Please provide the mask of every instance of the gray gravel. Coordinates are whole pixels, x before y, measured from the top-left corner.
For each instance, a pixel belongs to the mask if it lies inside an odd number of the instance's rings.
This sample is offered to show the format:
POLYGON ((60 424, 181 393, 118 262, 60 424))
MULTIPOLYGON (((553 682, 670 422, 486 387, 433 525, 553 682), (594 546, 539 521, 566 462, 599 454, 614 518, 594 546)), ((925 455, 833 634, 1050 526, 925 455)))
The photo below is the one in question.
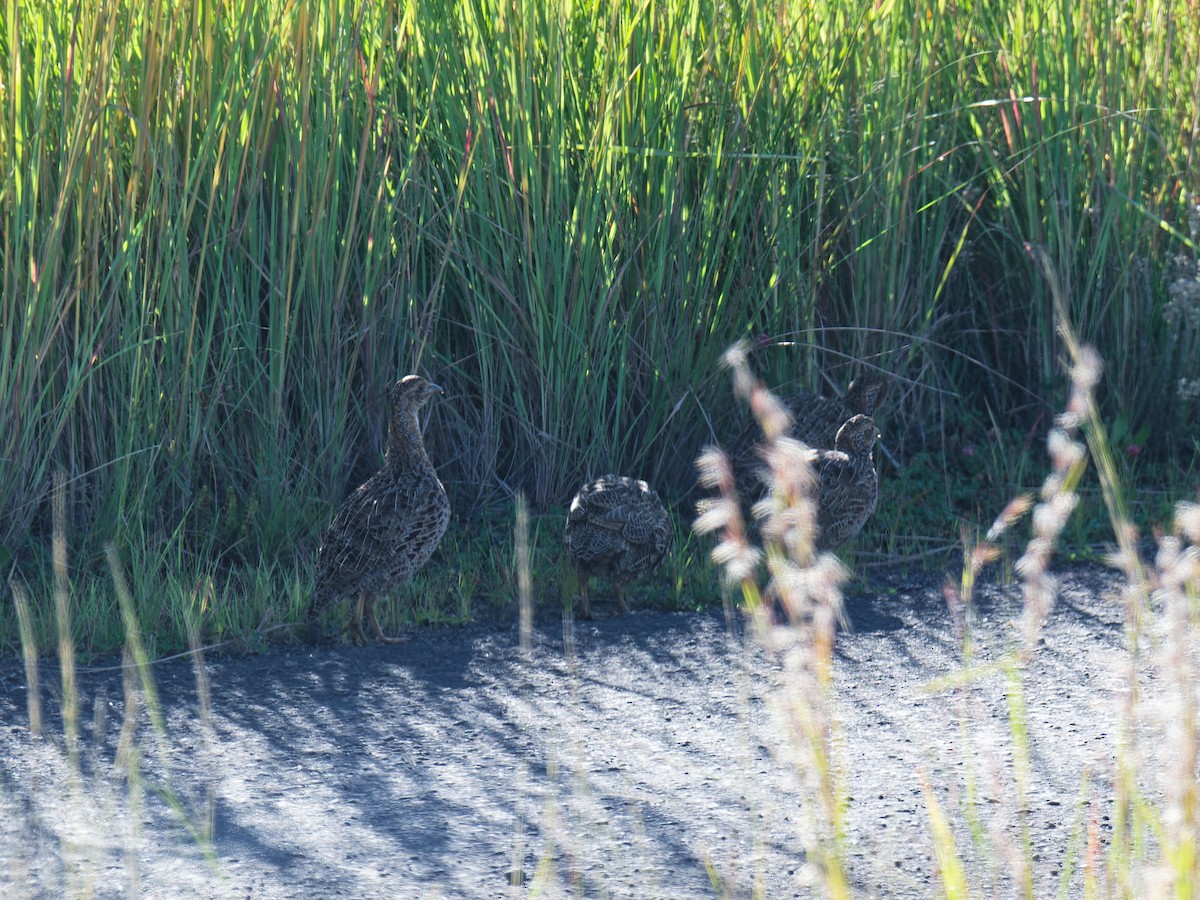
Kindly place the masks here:
MULTIPOLYGON (((212 711, 205 721, 191 663, 182 659, 153 667, 167 726, 161 748, 143 708, 136 737, 144 795, 132 794, 116 755, 126 703, 119 672, 82 673, 82 781, 69 776, 50 660, 42 668, 49 741, 28 735, 23 670, 11 659, 0 665, 0 888, 6 897, 95 892, 95 896, 368 897, 523 897, 539 881, 543 896, 692 897, 806 896, 804 768, 793 765, 779 704, 794 688, 778 653, 765 652, 718 613, 637 613, 575 624, 572 635, 548 614, 526 659, 514 627, 425 630, 403 646, 293 648, 251 657, 206 659, 212 711), (208 859, 169 808, 162 786, 172 786, 195 825, 211 816, 214 838, 208 859)), ((854 628, 838 636, 835 675, 838 755, 849 799, 845 836, 852 884, 858 896, 921 897, 939 894, 925 791, 946 811, 980 896, 1012 894, 1010 854, 1020 842, 1006 683, 996 672, 973 679, 969 692, 930 691, 930 681, 960 670, 959 645, 936 578, 874 576, 847 601, 854 628)), ((1027 806, 1038 896, 1057 893, 1069 845, 1090 802, 1102 831, 1109 811, 1116 711, 1124 680, 1120 607, 1104 594, 1113 581, 1103 569, 1077 568, 1062 575, 1063 590, 1024 683, 1031 752, 1027 806)), ((989 585, 979 591, 976 661, 996 659, 1011 642, 1020 606, 1017 588, 989 585)), ((1067 894, 1081 890, 1077 869, 1067 894)))

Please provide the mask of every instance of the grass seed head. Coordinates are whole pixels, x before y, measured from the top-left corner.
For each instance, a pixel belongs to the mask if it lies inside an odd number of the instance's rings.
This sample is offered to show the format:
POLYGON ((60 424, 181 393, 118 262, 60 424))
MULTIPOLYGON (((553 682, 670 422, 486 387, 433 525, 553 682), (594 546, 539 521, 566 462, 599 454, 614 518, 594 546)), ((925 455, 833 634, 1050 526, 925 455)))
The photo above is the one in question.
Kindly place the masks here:
POLYGON ((1055 494, 1046 501, 1035 508, 1033 515, 1033 529, 1036 534, 1052 542, 1063 530, 1078 501, 1077 494, 1067 492, 1055 494))
POLYGON ((1032 504, 1032 497, 1028 494, 1022 494, 1010 501, 998 517, 993 522, 987 533, 986 540, 990 543, 996 542, 1003 534, 1009 528, 1027 512, 1032 504))
POLYGON ((1071 379, 1075 387, 1081 391, 1090 393, 1098 383, 1103 371, 1103 363, 1097 351, 1092 346, 1083 346, 1071 371, 1071 379))
POLYGON ((722 495, 717 497, 701 499, 696 505, 698 516, 693 524, 693 528, 697 533, 702 534, 728 529, 735 521, 740 520, 740 509, 735 498, 722 495))
POLYGON ((745 541, 727 537, 713 549, 712 560, 724 569, 725 582, 735 584, 753 577, 761 558, 761 552, 745 541))
POLYGON ((764 436, 769 443, 781 439, 791 426, 792 418, 785 405, 771 392, 760 383, 755 382, 750 398, 751 409, 763 432, 764 436))
POLYGON ((1176 529, 1192 544, 1200 544, 1200 504, 1189 502, 1181 502, 1176 505, 1175 512, 1176 529))
POLYGON ((786 437, 777 437, 760 449, 760 454, 767 466, 769 482, 774 491, 786 497, 794 497, 811 494, 816 486, 816 476, 813 470, 813 465, 817 457, 817 452, 800 441, 786 437))
POLYGON ((704 487, 717 489, 723 494, 731 493, 734 488, 734 475, 728 456, 718 447, 710 445, 704 448, 696 461, 700 482, 704 487))
POLYGON ((1050 431, 1047 441, 1049 453, 1055 469, 1060 471, 1067 470, 1084 459, 1086 452, 1084 445, 1074 440, 1061 428, 1055 428, 1050 431))

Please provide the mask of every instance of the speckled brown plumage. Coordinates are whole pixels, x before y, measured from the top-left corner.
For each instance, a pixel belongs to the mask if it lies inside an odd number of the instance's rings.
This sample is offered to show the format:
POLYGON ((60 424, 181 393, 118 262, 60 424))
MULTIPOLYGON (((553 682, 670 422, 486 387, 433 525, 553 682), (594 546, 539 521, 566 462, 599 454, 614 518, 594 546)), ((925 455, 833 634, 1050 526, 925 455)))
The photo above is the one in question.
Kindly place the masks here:
POLYGON ((324 534, 317 558, 316 585, 308 616, 310 621, 328 606, 347 596, 357 595, 348 627, 353 640, 363 641, 362 620, 364 614, 376 636, 387 643, 398 640, 384 636, 373 610, 377 596, 412 576, 427 562, 447 529, 450 513, 448 498, 425 449, 416 413, 428 398, 442 389, 417 375, 407 375, 390 392, 391 417, 389 421, 388 442, 384 466, 349 496, 324 534))
POLYGON ((672 542, 672 530, 669 518, 658 496, 644 481, 622 476, 606 475, 582 487, 571 503, 564 536, 568 560, 578 573, 580 585, 580 617, 591 618, 587 589, 589 577, 596 576, 611 581, 616 590, 620 612, 628 612, 624 591, 625 586, 653 572, 662 562, 672 542))
MULTIPOLYGON (((792 423, 786 435, 796 439, 815 449, 834 449, 837 433, 841 425, 857 414, 872 416, 886 393, 889 383, 885 377, 875 372, 870 372, 852 381, 844 397, 827 397, 800 390, 784 398, 784 404, 792 418, 792 423)), ((740 492, 747 496, 753 496, 760 491, 760 480, 763 473, 756 441, 760 435, 758 423, 751 422, 731 441, 732 451, 730 455, 736 482, 740 492)))
POLYGON ((870 372, 852 381, 844 397, 826 397, 802 391, 788 396, 784 401, 793 417, 792 436, 815 448, 834 448, 838 432, 843 424, 856 415, 874 416, 888 387, 888 381, 878 373, 870 372))
POLYGON ((878 477, 873 461, 873 448, 878 436, 874 420, 865 415, 854 415, 837 430, 833 450, 818 450, 814 466, 819 482, 817 548, 824 550, 833 550, 845 543, 858 533, 875 510, 878 497, 878 477))

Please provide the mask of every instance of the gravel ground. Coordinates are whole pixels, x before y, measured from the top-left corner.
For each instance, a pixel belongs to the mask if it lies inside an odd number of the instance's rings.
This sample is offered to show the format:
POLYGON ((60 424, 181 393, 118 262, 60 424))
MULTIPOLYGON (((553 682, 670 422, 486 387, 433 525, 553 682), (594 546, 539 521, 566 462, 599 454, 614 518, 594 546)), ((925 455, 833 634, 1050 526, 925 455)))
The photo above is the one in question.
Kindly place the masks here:
MULTIPOLYGON (((126 702, 120 672, 80 672, 82 779, 72 777, 64 756, 55 665, 41 667, 50 741, 29 737, 23 669, 11 659, 0 665, 0 884, 5 897, 93 892, 96 896, 375 897, 522 897, 540 882, 543 896, 691 897, 809 896, 801 840, 806 818, 802 767, 792 766, 778 701, 795 689, 780 658, 746 639, 721 613, 638 613, 564 626, 548 617, 535 632, 533 653, 523 657, 515 628, 499 625, 423 631, 403 646, 329 646, 205 660, 212 710, 206 717, 190 660, 154 666, 166 735, 160 742, 143 705, 131 754, 118 754, 126 702), (214 839, 207 857, 170 809, 174 796, 197 825, 211 815, 214 839), (130 791, 130 759, 142 774, 130 791)), ((959 644, 936 577, 875 577, 847 600, 853 628, 839 635, 835 660, 837 747, 850 801, 846 832, 851 882, 857 896, 922 897, 939 894, 925 791, 947 812, 979 896, 1012 894, 1007 856, 1020 842, 1005 680, 981 674, 967 692, 931 691, 929 681, 960 670, 959 644)), ((1096 567, 1061 572, 1062 592, 1025 682, 1031 772, 1026 799, 1038 897, 1058 892, 1069 845, 1089 801, 1102 834, 1109 809, 1116 715, 1123 685, 1123 635, 1111 575, 1096 567)), ((985 584, 978 593, 975 659, 995 659, 1010 644, 1020 607, 1018 589, 985 584)), ((1081 892, 1077 868, 1067 894, 1081 892)))

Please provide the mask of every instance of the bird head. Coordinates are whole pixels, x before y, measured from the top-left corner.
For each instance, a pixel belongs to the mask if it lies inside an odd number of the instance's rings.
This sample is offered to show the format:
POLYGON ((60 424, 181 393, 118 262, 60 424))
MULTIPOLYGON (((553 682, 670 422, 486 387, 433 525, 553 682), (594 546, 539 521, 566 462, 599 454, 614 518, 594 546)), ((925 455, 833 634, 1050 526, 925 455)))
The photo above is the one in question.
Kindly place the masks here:
POLYGON ((860 414, 854 416, 845 422, 838 430, 835 441, 835 448, 852 456, 870 456, 875 443, 879 436, 874 420, 868 416, 860 414))
POLYGON ((398 412, 419 409, 432 395, 442 393, 442 388, 418 375, 410 374, 399 380, 392 388, 390 394, 391 403, 394 411, 398 412))
POLYGON ((864 414, 870 416, 880 407, 889 387, 889 381, 878 373, 871 372, 854 379, 850 384, 843 399, 847 406, 864 414))

